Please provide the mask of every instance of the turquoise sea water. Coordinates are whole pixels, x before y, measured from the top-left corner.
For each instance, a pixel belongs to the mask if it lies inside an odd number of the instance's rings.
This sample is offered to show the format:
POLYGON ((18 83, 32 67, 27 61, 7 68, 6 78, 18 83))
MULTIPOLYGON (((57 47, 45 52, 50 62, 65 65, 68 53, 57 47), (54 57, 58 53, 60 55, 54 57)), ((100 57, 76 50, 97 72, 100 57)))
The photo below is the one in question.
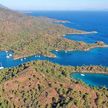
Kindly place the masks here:
MULTIPOLYGON (((65 12, 67 11, 63 12, 35 12, 36 11, 32 12, 26 13, 27 15, 36 16, 48 16, 48 17, 62 20, 66 20, 70 21, 70 23, 66 23, 63 25, 70 27, 70 28, 74 28, 82 30, 91 31, 95 31, 99 32, 97 34, 81 35, 67 35, 63 38, 73 39, 71 40, 79 41, 83 41, 87 43, 93 43, 97 41, 102 41, 106 43, 108 43, 108 20, 107 22, 108 16, 108 12, 65 12)), ((52 51, 56 56, 56 58, 52 58, 46 57, 42 55, 35 55, 24 58, 14 60, 12 55, 15 54, 11 51, 1 51, 0 54, 0 67, 3 66, 1 67, 7 68, 17 66, 31 61, 38 60, 46 60, 63 65, 68 66, 68 65, 73 66, 92 65, 97 65, 108 66, 108 48, 95 48, 88 51, 71 51, 67 52, 63 51, 52 51)), ((86 74, 86 77, 79 76, 81 75, 79 74, 74 74, 74 78, 78 78, 83 80, 85 83, 90 84, 94 86, 104 86, 108 87, 108 84, 105 83, 108 82, 108 77, 107 75, 95 74, 86 74)))
POLYGON ((108 75, 104 74, 92 74, 88 73, 84 74, 78 73, 73 73, 72 75, 71 73, 71 78, 75 79, 76 80, 80 80, 84 82, 88 85, 92 87, 95 87, 93 86, 98 87, 104 87, 108 88, 108 75))

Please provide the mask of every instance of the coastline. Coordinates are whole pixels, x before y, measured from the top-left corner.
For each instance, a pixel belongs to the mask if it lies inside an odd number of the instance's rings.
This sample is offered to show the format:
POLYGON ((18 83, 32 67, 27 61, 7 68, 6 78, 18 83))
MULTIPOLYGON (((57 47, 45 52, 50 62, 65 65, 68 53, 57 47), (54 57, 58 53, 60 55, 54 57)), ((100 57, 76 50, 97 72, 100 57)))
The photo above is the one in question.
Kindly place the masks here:
MULTIPOLYGON (((92 45, 88 47, 90 48, 78 49, 70 49, 70 48, 66 50, 63 51, 74 51, 79 50, 84 51, 88 51, 95 48, 101 48, 108 47, 108 45, 104 44, 104 42, 100 41, 99 41, 94 44, 88 44, 84 42, 86 45, 92 45), (101 43, 102 43, 102 44, 101 45, 101 43)), ((83 34, 81 35, 86 34, 98 33, 94 31, 89 32, 77 30, 81 32, 82 33, 68 33, 64 35, 63 36, 63 37, 65 40, 64 36, 66 36, 68 34, 83 34)), ((16 54, 12 57, 14 57, 14 59, 19 59, 30 56, 37 55, 39 54, 36 54, 24 55, 25 56, 21 55, 20 56, 16 54)), ((56 55, 50 52, 49 54, 43 54, 43 56, 54 58, 56 57, 56 55)), ((59 51, 64 50, 62 49, 56 49, 55 47, 55 52, 56 50, 59 51)), ((79 42, 72 40, 68 39, 69 41, 73 41, 77 43, 79 43, 79 42)), ((83 42, 82 40, 81 42, 83 42)), ((53 50, 54 50, 54 49, 53 48, 53 50)))
MULTIPOLYGON (((107 49, 108 45, 104 44, 106 45, 100 46, 102 45, 96 45, 88 47, 90 48, 82 49, 72 49, 64 50, 65 51, 87 51, 97 48, 105 48, 106 47, 107 49)), ((13 56, 14 60, 28 57, 28 56, 39 55, 37 54, 24 55, 20 55, 20 56, 16 54, 13 56)), ((56 55, 52 53, 49 54, 51 55, 47 54, 49 55, 44 54, 43 56, 49 57, 52 58, 56 58, 56 55)), ((64 49, 55 49, 55 51, 61 51, 64 49)))
MULTIPOLYGON (((21 23, 19 27, 24 27, 24 29, 24 30, 29 29, 29 33, 24 31, 23 32, 21 31, 21 36, 16 44, 15 42, 14 44, 14 37, 12 38, 13 40, 13 42, 11 46, 6 45, 6 46, 5 46, 1 48, 6 48, 4 47, 8 46, 10 49, 11 47, 13 48, 12 50, 16 53, 13 56, 14 59, 18 59, 23 58, 30 56, 37 55, 43 55, 43 56, 55 58, 57 56, 50 52, 53 50, 55 50, 62 51, 60 50, 69 51, 73 51, 77 50, 88 51, 91 49, 99 47, 106 47, 108 46, 101 42, 98 42, 93 44, 89 44, 82 42, 77 42, 72 40, 66 39, 63 37, 67 34, 87 34, 98 33, 95 31, 88 32, 81 30, 75 30, 77 29, 67 27, 62 24, 55 24, 52 22, 57 21, 55 22, 69 23, 69 21, 65 20, 58 20, 50 18, 44 17, 34 17, 23 15, 25 16, 21 15, 25 18, 26 18, 26 23, 21 17, 20 20, 23 21, 24 21, 25 26, 21 25, 21 23), (41 27, 41 30, 36 32, 36 35, 35 32, 36 28, 37 26, 35 25, 39 23, 36 22, 42 23, 41 27), (25 37, 28 35, 30 37, 32 38, 28 40, 28 37, 25 37), (43 28, 43 24, 45 28, 46 26, 47 28, 48 29, 43 28), (23 40, 22 38, 22 34, 24 35, 23 40), (45 31, 42 34, 42 32, 44 29, 45 31), (30 29, 35 27, 35 29, 30 29), (31 27, 30 26, 31 23, 31 27), (39 34, 37 33, 39 32, 39 34)), ((16 19, 17 17, 19 21, 19 14, 17 13, 15 17, 16 19)), ((11 14, 13 14, 9 12, 11 11, 8 12, 11 14)), ((40 26, 39 28, 37 28, 38 29, 40 29, 40 26)), ((9 43, 8 43, 9 45, 11 44, 9 43)), ((19 35, 18 36, 19 38, 19 35)))
MULTIPOLYGON (((75 50, 73 49, 67 50, 63 50, 66 51, 88 51, 95 48, 101 48, 108 47, 108 45, 104 45, 106 46, 99 46, 93 47, 86 49, 81 50, 83 49, 76 50, 78 49, 75 50)), ((29 55, 28 56, 26 55, 24 56, 20 55, 22 56, 16 55, 13 56, 14 60, 21 59, 22 58, 26 58, 30 56, 39 55, 37 54, 33 54, 29 55)), ((43 56, 52 58, 56 58, 57 56, 56 55, 52 53, 52 55, 43 55, 43 56)), ((63 51, 58 49, 56 50, 54 51, 63 51)))

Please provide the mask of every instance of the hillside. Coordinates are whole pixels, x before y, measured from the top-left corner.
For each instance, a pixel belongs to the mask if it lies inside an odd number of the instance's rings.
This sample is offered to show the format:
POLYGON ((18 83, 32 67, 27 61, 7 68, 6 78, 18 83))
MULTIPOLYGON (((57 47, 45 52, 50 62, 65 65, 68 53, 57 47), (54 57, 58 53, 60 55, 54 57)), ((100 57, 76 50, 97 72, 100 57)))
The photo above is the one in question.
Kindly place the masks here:
POLYGON ((107 69, 100 67, 65 67, 45 61, 34 61, 36 62, 28 63, 19 67, 7 70, 8 69, 0 71, 0 107, 3 108, 107 108, 108 106, 108 90, 104 88, 100 89, 96 88, 91 88, 80 82, 76 81, 70 79, 70 73, 80 70, 80 71, 84 71, 103 72, 108 72, 108 67, 107 69))
POLYGON ((4 9, 8 9, 8 8, 1 4, 0 3, 0 8, 4 9))
POLYGON ((61 24, 57 24, 54 22, 58 22, 58 20, 52 19, 45 17, 35 17, 29 16, 13 11, 4 8, 0 8, 0 50, 12 50, 15 52, 15 56, 16 58, 19 57, 31 55, 36 54, 41 54, 49 56, 53 56, 53 54, 49 52, 52 50, 68 50, 83 49, 81 50, 87 49, 93 47, 100 46, 102 45, 94 44, 90 45, 86 44, 83 42, 77 42, 73 41, 63 38, 64 35, 70 33, 77 34, 82 33, 86 33, 86 32, 78 30, 72 29, 66 27, 61 24))

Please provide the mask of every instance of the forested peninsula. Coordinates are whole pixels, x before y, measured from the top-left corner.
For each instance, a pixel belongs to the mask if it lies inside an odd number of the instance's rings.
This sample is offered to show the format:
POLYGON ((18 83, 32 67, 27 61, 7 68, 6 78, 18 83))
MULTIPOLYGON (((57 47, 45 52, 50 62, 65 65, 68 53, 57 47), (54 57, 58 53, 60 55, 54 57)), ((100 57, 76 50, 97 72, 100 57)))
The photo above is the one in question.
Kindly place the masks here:
POLYGON ((35 54, 39 54, 47 56, 54 57, 54 55, 49 51, 56 50, 87 50, 91 48, 98 47, 103 47, 105 43, 99 42, 92 44, 87 44, 83 42, 77 42, 70 40, 64 38, 64 35, 69 34, 84 34, 91 33, 85 31, 77 30, 66 27, 62 24, 57 23, 60 22, 66 22, 64 21, 60 21, 58 20, 45 17, 36 17, 28 16, 24 14, 7 9, 3 8, 0 8, 0 46, 0 50, 13 50, 15 54, 14 57, 16 58, 20 58, 26 56, 34 55, 35 54))

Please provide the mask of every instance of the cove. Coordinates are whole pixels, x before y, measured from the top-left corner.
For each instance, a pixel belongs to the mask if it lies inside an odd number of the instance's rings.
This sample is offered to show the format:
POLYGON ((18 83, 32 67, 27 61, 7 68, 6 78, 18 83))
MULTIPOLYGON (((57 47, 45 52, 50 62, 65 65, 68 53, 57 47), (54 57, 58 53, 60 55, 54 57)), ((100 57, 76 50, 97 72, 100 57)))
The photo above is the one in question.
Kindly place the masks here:
POLYGON ((50 61, 56 63, 63 65, 77 66, 88 65, 88 66, 91 65, 95 65, 108 66, 108 48, 96 48, 92 49, 88 51, 53 51, 53 52, 56 56, 56 58, 50 58, 50 61))
POLYGON ((1 51, 0 54, 0 67, 8 68, 13 67, 15 67, 25 63, 37 60, 47 60, 51 62, 66 66, 78 66, 87 65, 87 66, 91 65, 95 65, 108 66, 108 48, 96 48, 92 49, 88 51, 53 51, 51 52, 57 56, 54 58, 47 57, 42 55, 37 55, 29 56, 24 58, 18 59, 14 59, 13 56, 14 52, 12 51, 1 51))
POLYGON ((73 73, 72 75, 71 73, 71 78, 76 80, 80 80, 84 82, 86 84, 92 87, 104 87, 108 88, 108 75, 106 74, 99 74, 95 73, 97 74, 92 73, 94 74, 88 73, 83 73, 85 74, 77 73, 73 73))
POLYGON ((69 23, 64 23, 63 25, 68 27, 71 28, 82 30, 90 32, 90 31, 94 31, 98 32, 98 33, 87 35, 67 35, 66 38, 71 39, 77 41, 83 41, 87 43, 93 43, 97 41, 102 41, 107 44, 108 44, 108 20, 107 22, 108 16, 108 12, 106 11, 32 11, 29 13, 26 12, 26 15, 33 16, 43 16, 47 17, 46 16, 50 18, 61 20, 65 20, 71 22, 69 23))
POLYGON ((47 58, 47 57, 40 55, 35 55, 22 58, 18 59, 14 59, 13 56, 14 53, 11 51, 1 51, 0 54, 0 65, 1 69, 4 68, 9 68, 16 67, 22 64, 24 64, 28 62, 31 62, 37 60, 46 60, 47 58))
MULTIPOLYGON (((92 33, 90 34, 68 34, 65 36, 64 37, 64 38, 76 41, 82 41, 86 43, 91 44, 95 43, 95 42, 105 40, 103 38, 105 37, 100 37, 99 39, 99 34, 97 33, 92 33), (94 35, 95 35, 95 36, 94 37, 94 35)), ((105 42, 106 41, 104 41, 104 42, 105 42)))

